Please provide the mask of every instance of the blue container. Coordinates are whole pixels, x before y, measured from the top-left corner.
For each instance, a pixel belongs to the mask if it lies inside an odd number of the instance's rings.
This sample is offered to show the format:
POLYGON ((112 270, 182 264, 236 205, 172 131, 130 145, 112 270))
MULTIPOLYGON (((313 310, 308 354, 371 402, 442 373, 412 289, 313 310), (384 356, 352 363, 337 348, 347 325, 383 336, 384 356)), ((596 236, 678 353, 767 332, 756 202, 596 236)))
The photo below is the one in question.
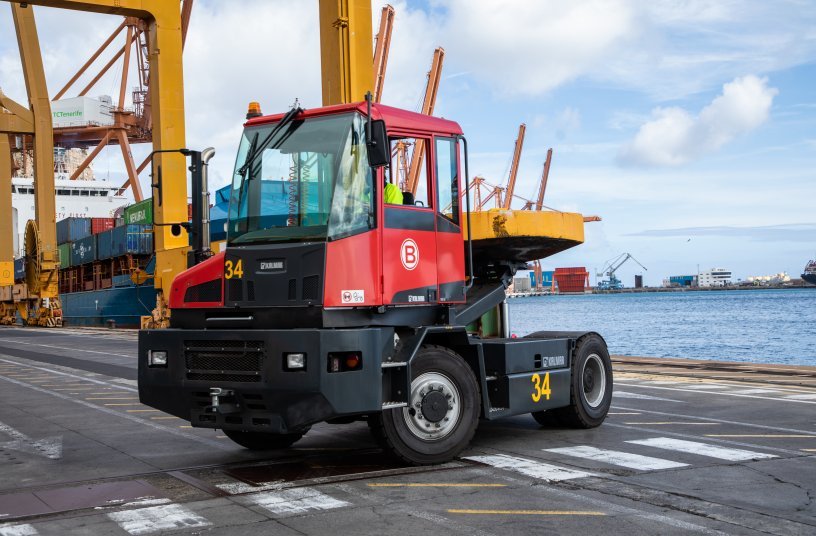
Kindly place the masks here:
POLYGON ((25 259, 22 257, 14 260, 14 278, 16 282, 25 278, 25 259))
POLYGON ((130 254, 151 254, 153 251, 153 235, 151 226, 141 225, 128 225, 113 228, 111 231, 111 239, 110 258, 130 254))
POLYGON ((96 246, 96 237, 92 235, 71 243, 71 266, 78 266, 90 263, 96 260, 97 249, 96 246))
POLYGON ((77 241, 92 235, 91 224, 91 218, 80 218, 72 217, 61 220, 56 223, 57 237, 58 244, 62 244, 77 241))
POLYGON ((114 229, 105 231, 96 235, 97 243, 97 258, 100 260, 105 260, 113 257, 113 233, 114 229))
POLYGON ((61 296, 64 324, 70 326, 104 326, 110 321, 114 321, 117 327, 138 327, 140 323, 140 317, 144 315, 150 315, 155 306, 157 291, 152 285, 147 285, 63 294, 61 296))
POLYGON ((542 285, 545 287, 552 286, 554 275, 554 271, 543 271, 542 274, 542 285))

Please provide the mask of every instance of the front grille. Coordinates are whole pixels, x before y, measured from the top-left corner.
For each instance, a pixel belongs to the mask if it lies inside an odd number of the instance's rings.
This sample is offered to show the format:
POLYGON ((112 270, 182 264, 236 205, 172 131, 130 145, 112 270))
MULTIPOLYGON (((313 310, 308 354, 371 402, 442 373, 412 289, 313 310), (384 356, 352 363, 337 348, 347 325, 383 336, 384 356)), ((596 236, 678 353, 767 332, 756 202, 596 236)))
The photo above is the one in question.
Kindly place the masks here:
POLYGON ((209 381, 259 382, 263 363, 266 355, 263 341, 245 341, 226 340, 222 341, 184 341, 184 353, 187 372, 187 379, 209 381))
POLYGON ((220 279, 217 279, 189 287, 185 290, 184 303, 207 302, 220 302, 221 300, 222 284, 220 279))
POLYGON ((319 276, 315 275, 313 276, 308 276, 303 279, 302 298, 304 300, 319 300, 319 285, 320 281, 319 276))

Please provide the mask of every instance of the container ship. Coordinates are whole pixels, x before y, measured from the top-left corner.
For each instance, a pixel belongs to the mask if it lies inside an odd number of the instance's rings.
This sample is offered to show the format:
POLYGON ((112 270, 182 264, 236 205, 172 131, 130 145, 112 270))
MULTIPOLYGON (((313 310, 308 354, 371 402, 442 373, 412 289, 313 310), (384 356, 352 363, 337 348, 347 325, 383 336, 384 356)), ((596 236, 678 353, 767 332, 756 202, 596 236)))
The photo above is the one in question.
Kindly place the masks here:
MULTIPOLYGON (((71 181, 57 181, 57 211, 64 217, 57 220, 57 239, 60 262, 59 289, 65 325, 138 327, 141 316, 150 314, 155 306, 156 294, 152 279, 154 260, 152 198, 127 206, 128 200, 117 193, 118 189, 101 180, 71 181)), ((16 225, 15 246, 15 282, 22 283, 25 278, 25 266, 23 236, 26 221, 33 217, 33 186, 30 179, 13 178, 13 201, 16 225)), ((224 228, 229 200, 229 185, 215 193, 215 204, 211 209, 213 243, 225 240, 224 228)), ((220 244, 216 243, 213 249, 220 250, 220 244)))
POLYGON ((816 260, 810 260, 806 266, 803 273, 800 277, 805 281, 811 284, 816 285, 816 260))

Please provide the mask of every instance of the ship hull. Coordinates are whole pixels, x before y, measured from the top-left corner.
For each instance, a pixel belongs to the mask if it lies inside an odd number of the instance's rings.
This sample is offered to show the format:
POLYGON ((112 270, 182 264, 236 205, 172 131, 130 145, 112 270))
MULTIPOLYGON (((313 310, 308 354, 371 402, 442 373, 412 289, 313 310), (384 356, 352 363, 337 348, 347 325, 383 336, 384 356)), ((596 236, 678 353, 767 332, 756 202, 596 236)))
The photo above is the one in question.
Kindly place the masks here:
POLYGON ((804 281, 813 285, 816 285, 816 274, 802 274, 801 277, 804 281))
POLYGON ((156 301, 157 289, 149 285, 142 285, 61 294, 60 297, 63 310, 63 320, 65 325, 72 326, 110 326, 112 322, 117 327, 139 327, 141 315, 150 315, 155 306, 156 301))

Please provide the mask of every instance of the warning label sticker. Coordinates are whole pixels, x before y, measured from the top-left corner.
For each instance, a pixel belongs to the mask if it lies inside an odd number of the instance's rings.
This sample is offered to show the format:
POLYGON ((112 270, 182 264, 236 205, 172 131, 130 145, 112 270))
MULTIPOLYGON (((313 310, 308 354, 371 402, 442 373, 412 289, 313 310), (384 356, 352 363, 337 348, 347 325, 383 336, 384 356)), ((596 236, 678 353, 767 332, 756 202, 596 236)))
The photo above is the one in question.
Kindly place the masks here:
POLYGON ((345 304, 358 303, 363 303, 365 300, 364 290, 359 289, 357 290, 341 290, 341 302, 345 304))

